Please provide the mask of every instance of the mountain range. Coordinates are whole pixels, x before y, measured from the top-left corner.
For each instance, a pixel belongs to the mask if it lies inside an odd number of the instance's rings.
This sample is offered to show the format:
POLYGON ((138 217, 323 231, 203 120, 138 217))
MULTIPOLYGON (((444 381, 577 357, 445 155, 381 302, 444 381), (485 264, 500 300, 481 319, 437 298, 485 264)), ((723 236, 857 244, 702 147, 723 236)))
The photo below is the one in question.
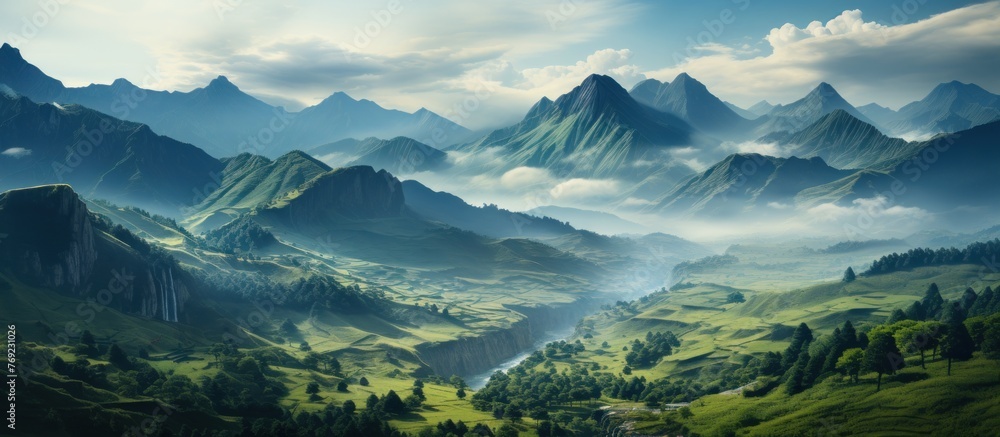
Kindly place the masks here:
POLYGON ((789 149, 786 153, 803 158, 820 157, 830 165, 837 168, 866 168, 884 161, 900 157, 910 152, 912 147, 909 142, 898 138, 892 138, 883 134, 874 126, 856 118, 846 111, 837 109, 801 130, 793 133, 783 131, 770 134, 757 140, 762 143, 774 143, 789 149))
POLYGON ((921 135, 925 136, 943 132, 953 133, 1000 119, 1000 95, 993 94, 974 84, 967 84, 956 81, 939 84, 923 99, 903 106, 892 116, 887 119, 887 125, 891 132, 898 135, 921 135))
POLYGON ((145 125, 120 120, 78 105, 38 104, 25 97, 0 93, 0 150, 0 186, 6 189, 53 183, 69 183, 86 196, 112 199, 166 213, 176 214, 179 208, 192 205, 198 192, 213 183, 223 169, 222 164, 198 148, 155 133, 145 125))
POLYGON ((307 150, 308 153, 332 165, 370 165, 377 168, 389 170, 395 174, 408 174, 416 172, 443 170, 449 166, 447 159, 447 153, 411 138, 401 136, 387 140, 371 137, 363 140, 347 139, 326 144, 307 150))
MULTIPOLYGON (((482 167, 473 170, 488 173, 500 173, 521 166, 545 168, 557 175, 602 178, 614 177, 630 180, 640 180, 669 165, 670 150, 695 144, 700 140, 696 131, 685 121, 673 115, 659 111, 637 102, 611 77, 592 74, 578 86, 554 101, 544 97, 532 107, 522 121, 512 126, 494 131, 483 138, 459 148, 460 151, 482 155, 495 154, 496 158, 482 167)), ((680 177, 689 171, 678 168, 674 177, 680 177)))
POLYGON ((630 95, 637 101, 661 111, 675 115, 701 131, 724 138, 739 137, 754 124, 751 121, 739 115, 724 102, 709 92, 706 86, 685 73, 681 73, 672 81, 668 83, 660 82, 654 79, 648 79, 639 83, 630 91, 630 95))
MULTIPOLYGON (((447 145, 468 139, 468 131, 425 109, 412 114, 383 108, 375 103, 337 92, 317 105, 292 114, 251 97, 221 76, 205 87, 187 93, 144 90, 122 79, 108 85, 68 88, 24 60, 17 49, 5 44, 0 50, 0 83, 6 84, 0 112, 5 118, 0 140, 1 187, 12 187, 67 182, 86 195, 131 204, 182 218, 194 229, 212 229, 292 192, 338 167, 370 166, 387 174, 500 175, 519 167, 543 168, 557 179, 603 179, 624 182, 617 204, 646 202, 641 211, 671 214, 732 214, 750 207, 853 201, 862 187, 883 186, 904 178, 902 165, 928 150, 928 142, 909 142, 883 133, 915 130, 918 125, 930 132, 969 129, 997 118, 998 97, 974 85, 951 82, 939 85, 927 97, 895 111, 873 104, 856 109, 825 82, 794 103, 772 106, 764 100, 745 111, 714 96, 704 84, 683 73, 670 82, 645 80, 628 92, 609 76, 593 75, 555 101, 542 97, 518 123, 456 146, 447 145), (732 152, 724 142, 748 140, 773 146, 772 156, 732 152), (733 187, 746 161, 762 168, 739 187, 733 187), (269 142, 247 133, 247 125, 269 125, 269 142), (475 164, 455 166, 450 153, 475 157, 475 164), (176 132, 181 142, 152 132, 176 132), (734 197, 741 200, 719 203, 719 193, 734 197), (35 103, 30 100, 80 103, 75 104, 35 103), (150 126, 122 120, 149 120, 150 126), (57 148, 67 143, 80 150, 57 148)), ((416 197, 457 205, 446 193, 435 193, 414 182, 399 186, 416 197)), ((955 137, 972 148, 982 148, 983 134, 964 138, 964 131, 955 137)), ((471 229, 479 212, 458 221, 471 229)), ((429 207, 422 212, 439 220, 442 212, 429 207)), ((492 232, 495 226, 481 226, 478 232, 492 232)), ((957 199, 941 198, 946 206, 957 199)))
POLYGON ((387 109, 367 100, 356 100, 341 92, 335 93, 317 105, 295 113, 270 105, 245 93, 223 76, 214 79, 207 86, 187 92, 154 91, 137 86, 124 79, 119 79, 108 85, 93 84, 80 88, 67 87, 24 60, 19 50, 5 43, 0 49, 0 83, 37 102, 76 103, 125 120, 147 124, 156 132, 196 145, 217 158, 234 156, 245 151, 275 157, 294 149, 304 149, 348 138, 408 136, 419 139, 437 139, 439 148, 466 140, 472 132, 428 110, 422 109, 412 113, 387 109))

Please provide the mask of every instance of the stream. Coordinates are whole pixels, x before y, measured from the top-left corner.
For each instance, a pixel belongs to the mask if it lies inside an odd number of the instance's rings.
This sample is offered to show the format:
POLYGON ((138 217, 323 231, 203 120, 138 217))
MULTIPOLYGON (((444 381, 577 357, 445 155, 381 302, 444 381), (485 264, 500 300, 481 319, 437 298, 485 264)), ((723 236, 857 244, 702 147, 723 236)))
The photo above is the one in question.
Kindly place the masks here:
POLYGON ((574 333, 575 326, 568 326, 561 329, 546 331, 535 341, 532 347, 513 357, 482 373, 464 377, 464 379, 468 386, 474 390, 478 390, 484 387, 495 372, 500 371, 505 371, 517 365, 536 351, 543 349, 545 345, 549 343, 566 339, 574 333))

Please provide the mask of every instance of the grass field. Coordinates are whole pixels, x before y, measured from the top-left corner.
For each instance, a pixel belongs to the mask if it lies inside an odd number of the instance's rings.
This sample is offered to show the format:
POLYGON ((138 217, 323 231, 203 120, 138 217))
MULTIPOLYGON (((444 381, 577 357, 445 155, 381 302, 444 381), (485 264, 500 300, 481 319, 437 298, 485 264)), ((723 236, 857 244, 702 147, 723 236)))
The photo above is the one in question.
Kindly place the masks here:
POLYGON ((921 297, 931 282, 939 284, 944 299, 956 299, 971 281, 981 281, 982 286, 1000 281, 1000 274, 991 274, 981 278, 979 265, 929 267, 873 277, 862 277, 851 283, 836 281, 788 291, 761 291, 742 289, 747 298, 747 302, 736 304, 726 303, 726 298, 735 288, 712 283, 676 288, 669 292, 652 295, 646 302, 637 301, 627 310, 617 307, 585 319, 575 337, 582 339, 587 349, 581 356, 609 369, 621 369, 625 365, 623 348, 636 339, 642 339, 648 331, 673 331, 682 341, 680 349, 651 368, 633 370, 633 374, 652 379, 689 372, 713 363, 732 360, 737 356, 785 349, 788 341, 772 341, 771 336, 774 325, 795 326, 805 321, 818 335, 827 334, 847 319, 856 324, 883 321, 894 308, 903 308, 921 297), (593 338, 583 340, 584 333, 591 333, 593 338), (609 346, 602 349, 602 342, 607 342, 609 346))
POLYGON ((763 398, 745 398, 739 395, 715 395, 703 397, 691 405, 692 418, 683 419, 676 412, 666 414, 704 436, 738 435, 743 436, 867 435, 918 436, 930 435, 951 436, 993 436, 1000 427, 1000 363, 979 357, 970 361, 953 363, 952 376, 946 375, 947 363, 944 359, 928 363, 926 371, 920 368, 918 360, 910 359, 907 367, 896 376, 884 378, 881 391, 875 392, 875 375, 864 375, 856 385, 841 377, 831 377, 798 395, 790 396, 777 389, 763 398))

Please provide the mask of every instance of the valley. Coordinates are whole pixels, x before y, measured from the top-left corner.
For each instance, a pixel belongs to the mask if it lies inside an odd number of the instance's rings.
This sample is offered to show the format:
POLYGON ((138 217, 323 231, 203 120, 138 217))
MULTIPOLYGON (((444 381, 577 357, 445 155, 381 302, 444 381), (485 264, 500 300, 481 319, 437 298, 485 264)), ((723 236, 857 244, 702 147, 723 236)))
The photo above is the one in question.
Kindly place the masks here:
MULTIPOLYGON (((1000 1, 961 6, 923 5, 911 22, 866 22, 855 9, 826 22, 767 24, 763 39, 745 21, 791 14, 765 4, 731 25, 731 8, 718 15, 725 37, 708 22, 674 66, 638 67, 676 48, 664 37, 641 53, 607 44, 580 62, 574 53, 595 43, 585 35, 648 11, 659 32, 673 32, 688 10, 624 1, 614 14, 601 1, 525 16, 540 5, 480 3, 459 18, 440 5, 388 5, 362 27, 342 22, 354 5, 252 5, 214 10, 218 23, 187 19, 191 48, 166 48, 182 39, 116 27, 132 37, 129 59, 155 59, 157 80, 138 85, 125 77, 94 84, 96 71, 134 77, 134 69, 51 57, 54 41, 14 39, 0 46, 0 323, 8 327, 9 434, 31 436, 268 437, 565 437, 883 435, 985 436, 1000 430, 1000 226, 995 163, 999 161, 1000 101, 988 56, 978 52, 1000 20, 1000 1), (935 34, 942 48, 965 33, 933 33, 958 21, 986 36, 948 51, 947 62, 886 75, 880 72, 927 57, 923 51, 860 56, 880 48, 916 44, 903 34, 935 34), (357 31, 352 44, 330 36, 340 28, 357 31), (574 62, 525 68, 550 57, 574 62), (478 27, 439 37, 469 20, 478 27), (487 24, 510 19, 502 33, 487 24), (217 30, 210 39, 193 28, 217 30), (261 36, 238 37, 250 27, 261 36)), ((111 12, 112 8, 67 7, 66 18, 111 12)), ((92 32, 65 32, 89 41, 92 32)), ((831 5, 799 5, 814 12, 831 5)))

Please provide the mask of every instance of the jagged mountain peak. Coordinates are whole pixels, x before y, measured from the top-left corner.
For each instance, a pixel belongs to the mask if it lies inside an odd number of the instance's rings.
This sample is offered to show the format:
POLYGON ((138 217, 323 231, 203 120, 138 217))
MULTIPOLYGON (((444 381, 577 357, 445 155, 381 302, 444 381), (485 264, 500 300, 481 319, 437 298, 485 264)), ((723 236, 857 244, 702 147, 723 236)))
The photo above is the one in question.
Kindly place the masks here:
POLYGON ((609 113, 632 112, 641 111, 639 106, 622 86, 612 78, 604 75, 592 74, 586 78, 583 82, 568 93, 561 96, 553 103, 565 114, 574 114, 581 113, 592 116, 599 116, 609 113))
POLYGON ((775 106, 766 100, 762 100, 747 108, 747 110, 755 114, 760 115, 764 115, 771 111, 775 106))
POLYGON ((547 112, 555 104, 552 100, 544 96, 530 108, 525 117, 525 119, 532 119, 537 117, 547 112))
POLYGON ((0 56, 5 56, 16 55, 17 57, 21 57, 20 52, 18 49, 5 42, 0 48, 0 56))
POLYGON ((228 87, 237 88, 227 77, 223 75, 219 75, 209 83, 208 87, 228 87))
POLYGON ((328 166, 315 158, 311 155, 301 150, 293 150, 275 159, 274 162, 286 162, 305 161, 325 168, 329 168, 328 166))
POLYGON ((679 82, 683 83, 688 82, 695 84, 699 84, 701 83, 685 72, 680 72, 674 79, 671 83, 675 83, 679 82))
POLYGON ((25 60, 22 56, 20 50, 5 42, 0 49, 0 81, 18 92, 36 101, 53 101, 64 89, 64 85, 59 81, 46 75, 39 69, 25 60))
POLYGON ((844 101, 843 97, 838 92, 833 86, 826 82, 821 82, 807 94, 804 100, 820 102, 837 102, 844 101))

